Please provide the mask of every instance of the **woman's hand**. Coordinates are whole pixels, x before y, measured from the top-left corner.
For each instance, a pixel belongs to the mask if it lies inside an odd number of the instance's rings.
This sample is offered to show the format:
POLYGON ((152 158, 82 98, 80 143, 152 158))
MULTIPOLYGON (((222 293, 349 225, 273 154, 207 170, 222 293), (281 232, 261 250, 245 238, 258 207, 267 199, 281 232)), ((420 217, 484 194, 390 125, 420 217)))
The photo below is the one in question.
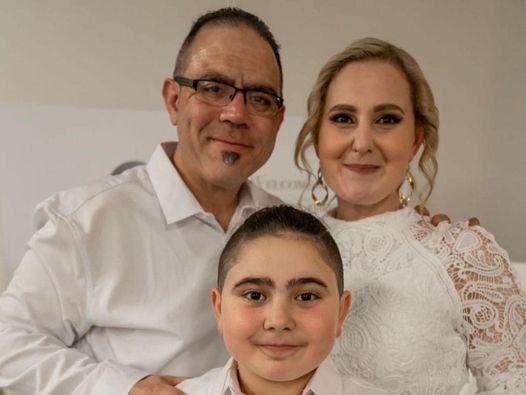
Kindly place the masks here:
MULTIPOLYGON (((451 221, 448 215, 444 214, 436 214, 431 217, 431 223, 435 226, 444 221, 447 221, 449 224, 451 221)), ((429 211, 426 207, 417 206, 416 205, 415 210, 421 214, 426 216, 430 216, 430 212, 429 211)), ((480 222, 478 218, 476 217, 471 217, 468 221, 469 226, 480 226, 480 222)))

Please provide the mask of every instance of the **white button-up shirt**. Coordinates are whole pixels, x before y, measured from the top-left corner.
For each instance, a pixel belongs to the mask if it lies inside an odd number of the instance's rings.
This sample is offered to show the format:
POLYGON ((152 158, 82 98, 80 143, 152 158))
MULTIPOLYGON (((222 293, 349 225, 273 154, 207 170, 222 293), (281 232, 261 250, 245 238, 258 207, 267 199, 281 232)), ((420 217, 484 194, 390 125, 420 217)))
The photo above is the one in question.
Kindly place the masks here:
MULTIPOLYGON (((352 378, 341 376, 330 358, 327 358, 318 368, 302 392, 302 395, 387 395, 388 393, 383 390, 363 381, 352 378)), ((244 395, 240 388, 237 373, 237 363, 231 358, 225 366, 211 370, 199 377, 183 381, 176 387, 182 390, 188 395, 244 395)))
POLYGON ((175 142, 157 148, 147 166, 136 167, 119 176, 109 177, 88 186, 56 194, 39 205, 35 214, 37 231, 28 244, 28 248, 8 288, 0 298, 0 387, 11 387, 16 394, 95 395, 125 395, 140 378, 152 373, 195 376, 224 363, 228 357, 216 328, 209 300, 210 289, 216 284, 218 256, 230 231, 255 210, 280 201, 248 182, 243 188, 239 204, 226 234, 212 214, 204 212, 171 163, 170 158, 175 149, 175 142))

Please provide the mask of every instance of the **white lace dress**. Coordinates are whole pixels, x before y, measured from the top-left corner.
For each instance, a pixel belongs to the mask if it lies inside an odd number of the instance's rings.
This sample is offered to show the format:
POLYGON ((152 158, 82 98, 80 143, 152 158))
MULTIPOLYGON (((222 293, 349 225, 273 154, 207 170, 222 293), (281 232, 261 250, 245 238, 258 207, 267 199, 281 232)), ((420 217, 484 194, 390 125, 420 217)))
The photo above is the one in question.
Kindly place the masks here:
POLYGON ((333 359, 343 374, 363 378, 395 394, 436 395, 455 395, 467 381, 469 368, 477 379, 478 394, 526 394, 526 294, 519 290, 517 278, 513 275, 507 253, 497 245, 492 235, 480 227, 470 227, 463 223, 449 224, 443 223, 436 228, 412 209, 408 208, 352 222, 340 221, 326 215, 325 219, 339 244, 344 264, 346 289, 351 290, 353 299, 350 313, 346 320, 343 333, 333 351, 333 359))

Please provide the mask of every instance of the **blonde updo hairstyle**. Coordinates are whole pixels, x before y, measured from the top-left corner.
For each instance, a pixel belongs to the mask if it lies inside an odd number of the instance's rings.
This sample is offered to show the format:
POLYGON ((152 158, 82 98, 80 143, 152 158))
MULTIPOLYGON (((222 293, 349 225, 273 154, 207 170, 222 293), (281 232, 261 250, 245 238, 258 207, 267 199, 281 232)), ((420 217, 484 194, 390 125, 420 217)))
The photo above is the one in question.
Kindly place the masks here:
POLYGON ((314 173, 306 157, 306 152, 312 145, 317 146, 320 126, 325 108, 327 94, 330 84, 337 74, 347 65, 351 63, 378 60, 387 62, 398 68, 405 76, 409 84, 416 125, 423 127, 424 134, 422 151, 418 163, 419 168, 427 182, 427 188, 420 194, 420 199, 423 204, 427 202, 433 189, 438 167, 436 156, 438 141, 439 114, 434 99, 432 91, 423 73, 415 59, 404 50, 382 40, 374 38, 363 38, 353 43, 341 52, 332 57, 323 67, 309 96, 307 104, 308 116, 296 140, 295 154, 295 163, 298 168, 307 172, 310 180, 314 173))

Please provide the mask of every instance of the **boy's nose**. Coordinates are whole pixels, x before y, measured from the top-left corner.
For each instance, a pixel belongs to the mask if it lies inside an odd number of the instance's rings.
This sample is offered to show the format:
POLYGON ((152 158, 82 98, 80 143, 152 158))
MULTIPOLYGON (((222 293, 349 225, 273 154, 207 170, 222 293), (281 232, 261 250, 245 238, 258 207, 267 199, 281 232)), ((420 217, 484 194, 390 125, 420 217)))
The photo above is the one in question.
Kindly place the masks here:
POLYGON ((276 301, 270 305, 267 310, 264 325, 264 329, 269 330, 281 331, 294 329, 295 324, 291 310, 287 303, 276 301))

